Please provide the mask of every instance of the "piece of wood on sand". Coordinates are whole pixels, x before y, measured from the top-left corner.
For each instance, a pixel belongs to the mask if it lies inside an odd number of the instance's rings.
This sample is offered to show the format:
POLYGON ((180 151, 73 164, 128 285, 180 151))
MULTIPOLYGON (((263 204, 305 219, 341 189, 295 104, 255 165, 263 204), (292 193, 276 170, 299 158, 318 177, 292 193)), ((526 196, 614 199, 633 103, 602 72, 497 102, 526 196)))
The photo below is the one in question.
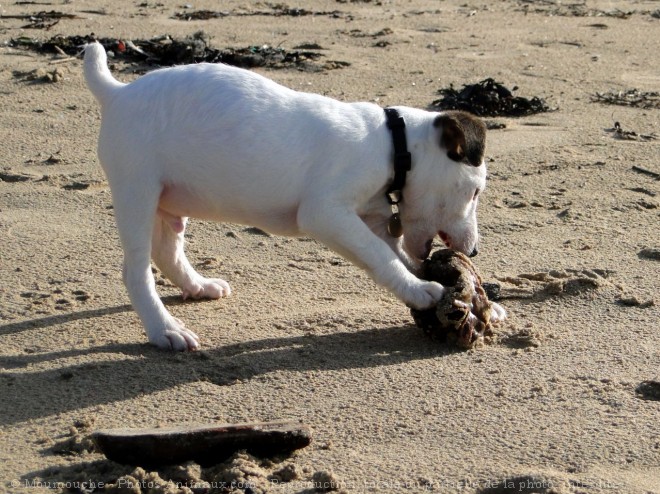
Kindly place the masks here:
POLYGON ((238 451, 243 450, 260 457, 270 457, 280 454, 287 454, 310 445, 311 439, 311 432, 308 426, 294 421, 280 421, 236 424, 217 424, 197 426, 183 426, 168 428, 136 429, 107 429, 95 431, 91 436, 102 453, 109 459, 122 464, 153 466, 175 464, 193 460, 203 466, 222 462, 238 451))

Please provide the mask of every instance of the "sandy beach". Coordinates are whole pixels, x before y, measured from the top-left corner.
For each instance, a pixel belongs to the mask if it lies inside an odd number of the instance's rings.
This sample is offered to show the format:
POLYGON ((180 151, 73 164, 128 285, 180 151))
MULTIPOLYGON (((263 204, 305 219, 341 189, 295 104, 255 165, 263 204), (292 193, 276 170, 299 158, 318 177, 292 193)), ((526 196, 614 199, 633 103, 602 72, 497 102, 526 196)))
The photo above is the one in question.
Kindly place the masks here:
MULTIPOLYGON (((2 2, 0 10, 0 492, 263 493, 313 493, 322 481, 337 492, 660 494, 660 159, 660 2, 588 0, 581 2, 506 0, 497 2, 317 0, 286 4, 228 0, 121 2, 54 0, 50 2, 2 2), (121 280, 122 256, 107 183, 95 153, 101 113, 83 78, 81 56, 33 49, 54 36, 94 36, 133 42, 167 36, 181 41, 198 33, 214 49, 266 48, 309 53, 302 62, 256 66, 252 69, 292 89, 323 94, 344 101, 365 101, 430 109, 444 87, 458 88, 492 78, 526 98, 541 97, 552 111, 521 117, 488 117, 487 150, 489 180, 479 206, 480 254, 473 260, 485 281, 498 283, 509 318, 485 344, 464 351, 430 339, 414 324, 409 309, 354 266, 312 239, 275 237, 242 225, 191 221, 186 233, 188 258, 204 276, 221 276, 232 284, 232 297, 216 301, 183 301, 179 290, 157 272, 157 287, 168 309, 201 337, 202 351, 176 354, 151 348, 121 280), (238 454, 230 464, 202 468, 196 464, 144 469, 107 460, 88 439, 94 430, 120 427, 143 428, 278 420, 301 421, 312 429, 313 443, 290 456, 267 459, 238 454)), ((116 57, 110 59, 114 76, 126 83, 157 67, 116 57)))

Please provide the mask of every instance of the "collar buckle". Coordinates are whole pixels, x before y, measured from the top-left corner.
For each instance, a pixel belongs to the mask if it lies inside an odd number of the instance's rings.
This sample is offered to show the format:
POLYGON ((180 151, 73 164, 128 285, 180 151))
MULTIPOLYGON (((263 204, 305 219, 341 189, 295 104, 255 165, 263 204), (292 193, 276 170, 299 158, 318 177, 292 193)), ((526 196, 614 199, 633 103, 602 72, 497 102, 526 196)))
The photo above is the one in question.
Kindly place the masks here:
POLYGON ((386 196, 390 205, 395 206, 393 205, 397 205, 401 202, 402 198, 402 191, 400 190, 393 190, 389 191, 389 189, 386 195, 386 196))

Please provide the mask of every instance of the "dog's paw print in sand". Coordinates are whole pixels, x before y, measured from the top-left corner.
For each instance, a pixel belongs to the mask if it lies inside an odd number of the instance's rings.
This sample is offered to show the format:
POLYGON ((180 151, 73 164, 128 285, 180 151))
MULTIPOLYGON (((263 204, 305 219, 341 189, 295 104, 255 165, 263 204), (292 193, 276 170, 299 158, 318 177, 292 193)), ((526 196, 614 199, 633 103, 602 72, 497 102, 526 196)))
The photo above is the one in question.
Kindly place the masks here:
MULTIPOLYGON (((88 301, 92 296, 86 291, 77 289, 73 290, 58 287, 48 290, 40 290, 42 289, 24 291, 19 294, 20 298, 28 303, 24 308, 26 312, 33 312, 39 314, 50 314, 56 311, 68 311, 88 301)), ((56 284, 60 282, 50 282, 56 284)))
POLYGON ((437 251, 424 262, 422 278, 442 284, 447 290, 435 307, 424 310, 411 309, 411 313, 417 325, 433 338, 441 339, 468 349, 492 334, 492 326, 506 319, 506 311, 499 305, 489 301, 482 285, 481 278, 469 258, 459 252, 443 249, 437 251))

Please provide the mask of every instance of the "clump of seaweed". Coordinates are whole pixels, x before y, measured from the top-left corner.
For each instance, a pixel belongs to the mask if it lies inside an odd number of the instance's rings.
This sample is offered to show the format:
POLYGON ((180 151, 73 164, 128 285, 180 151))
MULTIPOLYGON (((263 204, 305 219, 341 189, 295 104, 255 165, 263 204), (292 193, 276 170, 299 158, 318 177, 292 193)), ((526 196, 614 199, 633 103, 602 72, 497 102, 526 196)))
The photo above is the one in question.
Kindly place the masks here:
POLYGON ((96 40, 117 59, 125 62, 161 66, 170 66, 203 62, 216 63, 220 62, 244 68, 262 67, 277 68, 293 68, 312 72, 342 67, 350 64, 343 62, 335 62, 317 63, 324 55, 315 51, 303 50, 290 51, 283 48, 266 45, 219 49, 211 47, 209 37, 201 31, 183 39, 176 39, 166 35, 144 40, 125 40, 113 38, 96 38, 93 34, 84 36, 66 36, 58 35, 44 41, 29 37, 22 37, 11 40, 11 45, 43 53, 78 55, 85 44, 96 40))
POLYGON ((483 117, 506 116, 519 117, 538 113, 552 111, 544 100, 538 97, 527 98, 519 96, 514 96, 513 92, 517 90, 517 85, 510 90, 500 83, 491 78, 487 78, 475 84, 466 85, 460 90, 456 90, 451 84, 449 88, 442 89, 438 91, 443 97, 432 102, 431 107, 440 110, 463 110, 483 117))

